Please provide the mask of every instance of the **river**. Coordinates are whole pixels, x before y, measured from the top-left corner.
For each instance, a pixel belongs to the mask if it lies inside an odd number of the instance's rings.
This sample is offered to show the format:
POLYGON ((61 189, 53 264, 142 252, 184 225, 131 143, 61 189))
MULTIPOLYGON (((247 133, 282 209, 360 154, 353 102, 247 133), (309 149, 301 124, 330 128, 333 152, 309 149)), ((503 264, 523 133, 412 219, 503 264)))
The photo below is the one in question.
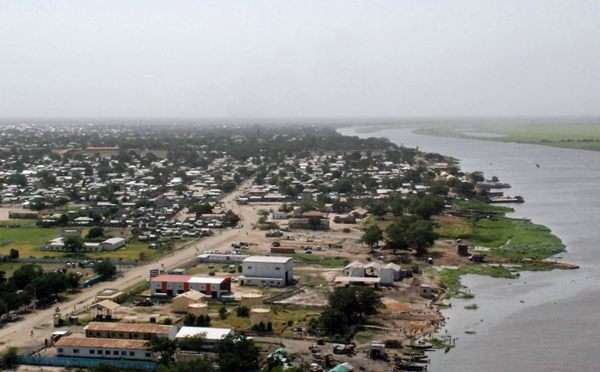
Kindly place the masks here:
POLYGON ((560 256, 564 261, 580 264, 580 270, 525 273, 518 279, 507 280, 476 276, 465 277, 463 281, 477 297, 471 300, 453 300, 451 308, 443 311, 447 321, 444 331, 458 338, 456 347, 447 353, 433 352, 430 370, 435 372, 576 371, 600 371, 600 249, 600 152, 554 148, 545 146, 419 135, 406 128, 382 129, 367 133, 357 132, 349 127, 339 132, 350 135, 385 137, 398 144, 452 156, 460 160, 462 168, 467 171, 482 170, 488 178, 494 175, 514 186, 506 192, 512 195, 522 195, 527 202, 516 206, 513 216, 530 218, 534 222, 548 226, 561 238, 567 247, 567 252, 560 256), (464 305, 478 304, 478 310, 465 310, 464 305))

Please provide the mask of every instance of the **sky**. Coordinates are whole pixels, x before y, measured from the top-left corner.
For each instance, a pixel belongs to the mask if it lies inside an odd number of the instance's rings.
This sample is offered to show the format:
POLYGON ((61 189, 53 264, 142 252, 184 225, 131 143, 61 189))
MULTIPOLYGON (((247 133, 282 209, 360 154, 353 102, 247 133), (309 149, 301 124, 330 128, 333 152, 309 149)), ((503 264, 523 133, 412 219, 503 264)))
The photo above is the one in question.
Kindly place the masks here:
POLYGON ((388 1, 314 0, 233 1, 221 0, 63 0, 0 0, 0 117, 95 117, 268 118, 462 116, 600 116, 600 1, 540 0, 392 0, 388 1))

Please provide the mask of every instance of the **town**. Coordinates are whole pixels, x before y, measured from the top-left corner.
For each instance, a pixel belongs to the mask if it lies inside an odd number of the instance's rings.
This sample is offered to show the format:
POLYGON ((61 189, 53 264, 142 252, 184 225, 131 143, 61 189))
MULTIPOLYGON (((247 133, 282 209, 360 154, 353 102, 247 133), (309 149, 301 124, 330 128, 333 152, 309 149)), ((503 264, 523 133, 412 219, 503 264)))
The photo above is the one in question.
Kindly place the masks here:
POLYGON ((330 127, 254 125, 173 126, 126 124, 56 123, 44 125, 5 123, 0 134, 0 244, 2 279, 0 286, 0 340, 4 348, 3 369, 16 365, 99 370, 224 371, 426 371, 429 349, 453 347, 453 338, 436 334, 444 319, 439 310, 449 296, 470 296, 458 279, 462 272, 508 277, 518 275, 518 266, 553 266, 543 259, 563 250, 559 242, 533 254, 500 242, 483 247, 475 240, 473 231, 488 231, 490 222, 525 230, 529 226, 502 216, 509 209, 488 204, 518 199, 502 195, 511 186, 494 178, 486 180, 480 172, 463 173, 454 159, 397 146, 384 139, 343 136, 330 127))

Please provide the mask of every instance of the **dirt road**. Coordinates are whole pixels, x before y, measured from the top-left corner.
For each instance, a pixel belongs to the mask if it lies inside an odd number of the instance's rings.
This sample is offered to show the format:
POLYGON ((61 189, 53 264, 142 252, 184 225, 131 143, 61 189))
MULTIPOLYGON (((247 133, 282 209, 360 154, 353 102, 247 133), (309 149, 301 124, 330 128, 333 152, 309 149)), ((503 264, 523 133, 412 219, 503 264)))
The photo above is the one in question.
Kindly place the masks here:
MULTIPOLYGON (((230 229, 218 232, 214 235, 200 240, 182 249, 173 252, 157 261, 133 268, 122 273, 122 275, 113 281, 103 282, 89 288, 81 290, 75 297, 59 304, 62 313, 69 312, 92 304, 96 293, 107 288, 125 289, 147 279, 150 269, 163 267, 168 270, 192 261, 201 252, 227 246, 233 242, 247 239, 248 235, 257 219, 256 214, 249 208, 238 206, 235 200, 241 191, 237 191, 225 197, 223 202, 227 208, 231 209, 241 217, 240 228, 230 229)), ((27 315, 22 321, 6 324, 0 331, 0 350, 11 346, 23 348, 35 347, 44 344, 44 339, 49 339, 53 330, 53 316, 56 308, 52 308, 36 311, 27 315)), ((246 184, 239 189, 242 190, 250 185, 246 184)))

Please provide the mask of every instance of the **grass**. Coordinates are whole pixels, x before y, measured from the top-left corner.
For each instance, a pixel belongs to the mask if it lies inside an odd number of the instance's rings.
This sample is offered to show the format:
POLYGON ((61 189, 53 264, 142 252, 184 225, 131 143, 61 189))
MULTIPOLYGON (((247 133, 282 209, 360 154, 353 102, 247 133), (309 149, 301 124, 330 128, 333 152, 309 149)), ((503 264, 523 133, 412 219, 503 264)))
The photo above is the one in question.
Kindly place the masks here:
POLYGON ((86 253, 86 256, 93 258, 108 258, 118 260, 127 260, 132 261, 139 260, 141 256, 139 255, 143 254, 144 261, 148 261, 157 258, 162 254, 158 249, 150 249, 147 243, 134 240, 128 242, 126 246, 123 248, 113 251, 86 253))
POLYGON ((466 274, 490 276, 496 278, 514 279, 519 275, 504 266, 497 266, 478 264, 467 264, 455 269, 443 269, 438 274, 438 279, 447 289, 447 293, 449 297, 469 298, 473 297, 469 292, 465 292, 462 284, 460 280, 461 276, 466 274))
POLYGON ((522 123, 519 125, 498 125, 492 126, 481 125, 467 130, 459 128, 441 127, 420 129, 416 131, 423 134, 451 137, 473 138, 483 140, 539 144, 548 146, 586 150, 600 151, 600 127, 595 123, 522 123), (496 136, 490 137, 485 134, 493 134, 496 136))
MULTIPOLYGON (((19 250, 20 257, 63 257, 69 254, 65 252, 43 251, 40 248, 49 241, 61 235, 63 229, 57 228, 48 228, 38 227, 30 223, 26 220, 18 220, 19 227, 10 228, 8 227, 0 227, 0 255, 8 255, 11 249, 15 249, 19 250)), ((129 241, 125 247, 114 251, 87 253, 83 254, 90 258, 104 258, 128 260, 133 261, 140 259, 140 254, 143 254, 145 261, 151 260, 160 256, 162 251, 150 249, 147 243, 136 241, 129 241)), ((82 236, 85 236, 87 230, 82 230, 82 236)))
POLYGON ((339 268, 344 266, 348 263, 347 259, 340 257, 334 257, 322 256, 314 254, 297 253, 293 255, 294 260, 299 264, 318 265, 323 267, 334 268, 339 268))
POLYGON ((510 208, 488 204, 477 200, 456 200, 455 207, 459 210, 475 216, 483 214, 490 215, 485 218, 476 217, 462 218, 451 218, 439 219, 437 231, 442 238, 454 238, 469 239, 475 246, 484 247, 489 249, 488 255, 492 258, 499 258, 513 262, 521 262, 524 258, 539 259, 544 259, 565 251, 565 247, 560 239, 546 227, 542 225, 535 224, 528 220, 505 217, 505 214, 513 210, 510 208))
POLYGON ((450 239, 465 239, 471 237, 473 231, 472 227, 470 223, 464 219, 460 218, 440 218, 436 227, 435 231, 441 238, 450 239))
POLYGON ((515 211, 511 207, 501 206, 491 204, 475 199, 461 199, 454 201, 454 206, 457 210, 465 212, 485 214, 504 214, 509 213, 515 211))
POLYGON ((508 259, 517 262, 525 258, 540 259, 544 259, 563 252, 565 248, 560 239, 552 233, 550 229, 542 225, 534 224, 527 220, 502 217, 501 218, 485 219, 479 220, 474 223, 473 233, 470 239, 477 246, 483 246, 491 248, 490 253, 495 256, 508 259))
MULTIPOLYGON (((316 311, 307 309, 278 306, 270 306, 273 313, 272 318, 273 333, 282 336, 289 336, 293 335, 292 329, 300 325, 305 325, 312 318, 316 318, 320 314, 316 311)), ((240 331, 249 331, 251 328, 251 323, 249 317, 238 317, 236 311, 236 306, 227 306, 228 314, 227 319, 221 319, 217 316, 211 316, 211 327, 228 327, 240 331)), ((217 312, 221 305, 214 307, 209 306, 210 312, 217 312)))
POLYGON ((7 255, 11 249, 18 249, 21 257, 26 257, 63 256, 64 254, 60 252, 46 252, 39 249, 50 240, 60 235, 62 229, 36 227, 32 226, 13 228, 0 227, 0 255, 7 255))

